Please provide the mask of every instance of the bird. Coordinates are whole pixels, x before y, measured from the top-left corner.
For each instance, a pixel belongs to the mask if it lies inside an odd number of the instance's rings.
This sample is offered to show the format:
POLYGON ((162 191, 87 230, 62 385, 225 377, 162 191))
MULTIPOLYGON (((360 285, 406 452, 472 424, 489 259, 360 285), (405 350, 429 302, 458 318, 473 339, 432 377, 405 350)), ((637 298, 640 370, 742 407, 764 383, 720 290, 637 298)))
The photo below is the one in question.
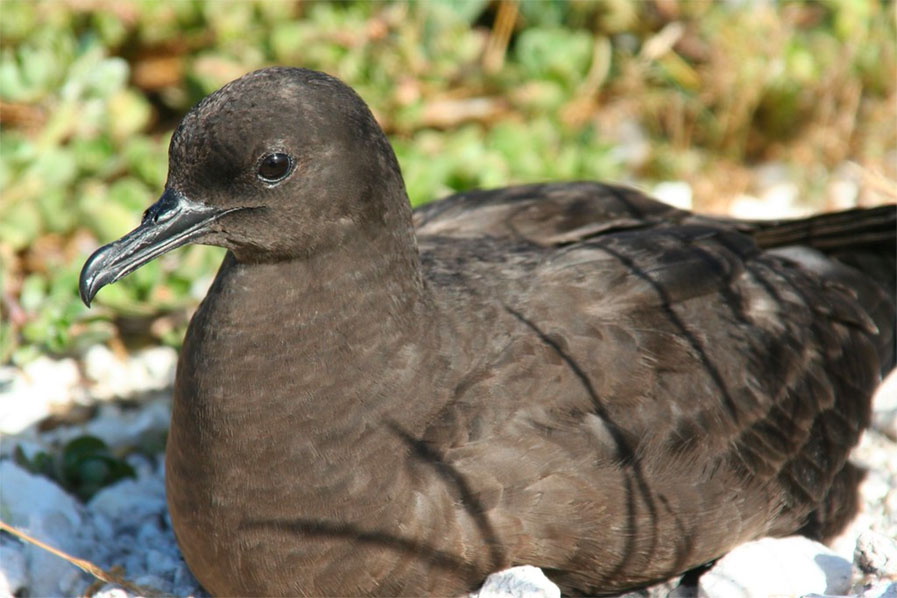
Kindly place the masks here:
POLYGON ((328 74, 296 67, 269 67, 243 76, 208 96, 188 112, 171 137, 166 187, 134 231, 94 252, 83 266, 78 289, 88 307, 98 291, 159 256, 190 242, 227 249, 213 283, 190 321, 178 361, 166 455, 166 491, 173 529, 187 565, 213 595, 459 595, 477 588, 490 573, 517 565, 539 566, 566 594, 612 594, 662 581, 712 562, 741 543, 767 536, 804 535, 825 540, 838 532, 856 511, 859 471, 847 459, 870 417, 872 392, 895 363, 895 205, 856 209, 793 220, 751 221, 697 214, 665 205, 630 187, 587 181, 541 183, 463 192, 412 210, 396 155, 366 104, 349 86, 328 74))

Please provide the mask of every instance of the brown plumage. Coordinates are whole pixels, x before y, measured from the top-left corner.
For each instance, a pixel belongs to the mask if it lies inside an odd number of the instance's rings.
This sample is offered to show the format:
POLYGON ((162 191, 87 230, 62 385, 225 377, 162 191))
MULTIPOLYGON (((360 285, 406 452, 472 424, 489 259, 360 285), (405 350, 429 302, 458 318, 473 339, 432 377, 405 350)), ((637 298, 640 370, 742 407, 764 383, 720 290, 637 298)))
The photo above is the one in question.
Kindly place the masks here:
POLYGON ((80 287, 84 298, 165 251, 192 241, 230 249, 211 289, 191 322, 179 363, 167 457, 167 495, 178 540, 190 568, 209 591, 221 595, 456 595, 477 587, 490 572, 516 564, 536 564, 567 592, 611 593, 660 581, 718 557, 740 543, 767 535, 829 536, 853 514, 857 473, 845 460, 869 418, 870 394, 894 362, 894 205, 791 222, 753 223, 694 215, 656 202, 633 190, 594 183, 532 185, 457 195, 411 212, 394 153, 363 102, 343 83, 311 70, 276 68, 248 74, 207 98, 188 114, 172 139, 167 191, 132 234, 98 251, 85 266, 80 287))

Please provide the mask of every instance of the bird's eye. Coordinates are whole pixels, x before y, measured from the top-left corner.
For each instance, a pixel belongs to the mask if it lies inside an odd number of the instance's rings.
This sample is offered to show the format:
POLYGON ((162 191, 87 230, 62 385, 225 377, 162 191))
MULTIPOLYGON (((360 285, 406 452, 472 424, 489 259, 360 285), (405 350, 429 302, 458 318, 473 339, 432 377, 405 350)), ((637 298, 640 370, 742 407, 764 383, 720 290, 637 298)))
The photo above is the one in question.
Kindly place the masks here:
POLYGON ((286 177, 290 172, 292 167, 292 160, 289 155, 282 153, 273 153, 265 156, 259 164, 257 176, 266 183, 275 183, 280 181, 286 177))

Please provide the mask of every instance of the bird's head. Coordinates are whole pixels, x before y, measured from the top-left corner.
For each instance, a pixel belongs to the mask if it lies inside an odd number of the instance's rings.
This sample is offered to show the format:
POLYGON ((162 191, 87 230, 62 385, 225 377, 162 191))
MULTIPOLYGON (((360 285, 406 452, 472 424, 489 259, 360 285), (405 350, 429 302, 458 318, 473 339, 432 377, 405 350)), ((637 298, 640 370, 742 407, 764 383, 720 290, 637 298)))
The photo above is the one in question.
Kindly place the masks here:
POLYGON ((402 179, 394 153, 367 106, 352 89, 329 75, 304 69, 275 67, 250 73, 205 98, 186 115, 170 141, 168 178, 162 197, 145 212, 141 224, 129 234, 95 251, 81 271, 80 296, 88 306, 98 291, 159 256, 190 242, 228 248, 240 262, 267 262, 296 259, 340 247, 348 239, 389 233, 388 221, 395 217, 410 219, 402 179))

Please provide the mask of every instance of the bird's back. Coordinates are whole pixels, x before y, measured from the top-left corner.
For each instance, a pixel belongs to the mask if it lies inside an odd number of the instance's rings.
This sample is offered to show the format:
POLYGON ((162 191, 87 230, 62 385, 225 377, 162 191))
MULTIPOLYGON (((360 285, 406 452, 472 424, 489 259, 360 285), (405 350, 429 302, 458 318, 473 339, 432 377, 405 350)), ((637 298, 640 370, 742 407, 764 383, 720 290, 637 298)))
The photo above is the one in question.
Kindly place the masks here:
MULTIPOLYGON (((660 204, 628 190, 590 183, 511 188, 451 198, 416 213, 425 275, 460 327, 487 330, 462 350, 478 354, 457 384, 453 397, 422 437, 442 462, 472 489, 466 502, 461 491, 455 498, 470 511, 458 519, 469 528, 465 541, 499 546, 495 564, 536 564, 569 591, 608 592, 661 579, 716 558, 739 543, 758 537, 802 532, 815 537, 831 536, 854 514, 857 473, 845 460, 868 421, 870 398, 881 373, 893 367, 894 305, 880 283, 811 249, 772 250, 778 224, 744 223, 696 216, 660 204)), ((874 217, 860 213, 847 221, 856 226, 835 248, 845 255, 849 240, 874 217)), ((787 246, 796 234, 778 235, 787 246)), ((879 210, 893 222, 894 209, 879 210)))

